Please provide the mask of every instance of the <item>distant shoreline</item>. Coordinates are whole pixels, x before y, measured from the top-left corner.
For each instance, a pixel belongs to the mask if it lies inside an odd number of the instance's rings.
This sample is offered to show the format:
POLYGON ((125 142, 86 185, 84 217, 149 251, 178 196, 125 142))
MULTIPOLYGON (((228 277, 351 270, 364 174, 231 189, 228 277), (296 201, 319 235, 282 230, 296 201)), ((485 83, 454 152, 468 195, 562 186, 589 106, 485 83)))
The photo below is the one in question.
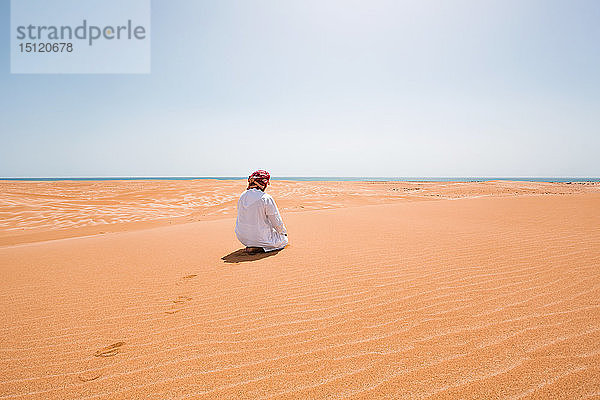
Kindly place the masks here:
MULTIPOLYGON (((600 182, 600 177, 335 177, 273 177, 272 180, 289 181, 326 181, 341 182, 345 181, 364 182, 381 182, 392 181, 396 182, 400 181, 413 182, 468 182, 499 181, 546 182, 550 183, 555 182, 600 182)), ((141 180, 241 180, 248 179, 245 177, 26 177, 20 178, 11 177, 9 178, 0 178, 0 181, 118 181, 141 180)))

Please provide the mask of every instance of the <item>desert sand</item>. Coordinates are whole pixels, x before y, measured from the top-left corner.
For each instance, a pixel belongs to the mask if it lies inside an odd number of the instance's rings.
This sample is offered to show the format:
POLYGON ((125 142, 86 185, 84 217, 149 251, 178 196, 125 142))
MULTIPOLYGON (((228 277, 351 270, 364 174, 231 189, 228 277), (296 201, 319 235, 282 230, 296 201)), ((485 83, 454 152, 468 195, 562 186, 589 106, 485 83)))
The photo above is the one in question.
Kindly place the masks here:
POLYGON ((324 399, 465 399, 569 399, 600 398, 600 183, 479 182, 475 183, 369 182, 303 182, 275 181, 268 190, 276 199, 290 235, 290 246, 276 254, 244 256, 233 232, 237 196, 244 188, 244 181, 183 181, 0 182, 0 399, 324 399))

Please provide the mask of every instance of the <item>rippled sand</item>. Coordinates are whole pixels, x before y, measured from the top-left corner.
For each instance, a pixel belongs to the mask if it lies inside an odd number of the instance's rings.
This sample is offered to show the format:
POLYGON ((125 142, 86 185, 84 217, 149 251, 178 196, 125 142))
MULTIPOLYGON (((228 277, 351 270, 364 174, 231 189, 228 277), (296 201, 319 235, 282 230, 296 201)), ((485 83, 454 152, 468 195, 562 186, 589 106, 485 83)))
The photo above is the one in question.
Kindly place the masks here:
MULTIPOLYGON (((92 181, 24 182, 0 181, 0 245, 23 243, 59 238, 72 237, 222 218, 235 215, 238 195, 245 189, 244 181, 203 180, 181 181, 92 181)), ((401 201, 414 201, 481 197, 559 195, 579 193, 599 193, 600 183, 574 183, 508 182, 499 181, 468 183, 400 182, 309 182, 275 181, 268 191, 276 198, 281 211, 288 212, 349 207, 372 204, 395 203, 401 201)))
POLYGON ((452 398, 528 398, 567 399, 600 398, 600 185, 492 182, 463 184, 443 183, 354 183, 276 182, 270 190, 278 202, 290 233, 291 245, 280 253, 245 257, 233 233, 236 194, 240 191, 240 181, 120 182, 0 183, 0 231, 4 246, 0 246, 0 398, 45 399, 175 399, 452 398))

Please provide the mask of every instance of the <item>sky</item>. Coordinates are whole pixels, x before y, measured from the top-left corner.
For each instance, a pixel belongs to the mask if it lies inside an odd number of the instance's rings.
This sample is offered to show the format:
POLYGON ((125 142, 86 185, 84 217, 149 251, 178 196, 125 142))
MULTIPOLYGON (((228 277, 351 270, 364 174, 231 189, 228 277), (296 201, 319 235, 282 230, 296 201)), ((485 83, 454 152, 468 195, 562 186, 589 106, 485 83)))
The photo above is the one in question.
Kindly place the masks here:
POLYGON ((151 74, 28 75, 10 74, 10 0, 0 0, 0 177, 199 176, 244 176, 259 168, 269 170, 273 176, 384 176, 599 177, 600 169, 600 2, 595 0, 408 1, 398 0, 276 0, 152 1, 151 74))

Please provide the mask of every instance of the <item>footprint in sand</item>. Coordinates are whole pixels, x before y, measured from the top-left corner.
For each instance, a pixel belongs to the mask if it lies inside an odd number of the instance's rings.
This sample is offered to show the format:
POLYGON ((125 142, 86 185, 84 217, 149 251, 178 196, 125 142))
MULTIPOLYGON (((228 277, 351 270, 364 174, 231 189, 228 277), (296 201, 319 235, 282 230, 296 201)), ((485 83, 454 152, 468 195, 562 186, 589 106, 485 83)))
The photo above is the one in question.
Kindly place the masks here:
MULTIPOLYGON (((189 296, 179 295, 176 299, 172 300, 173 305, 171 305, 171 309, 164 312, 170 314, 174 314, 184 309, 180 306, 193 299, 189 296)), ((182 282, 186 282, 197 277, 197 274, 191 274, 183 276, 182 281, 175 283, 178 285, 185 284, 182 282)))
POLYGON ((192 298, 188 296, 179 296, 174 300, 172 300, 173 305, 172 305, 170 310, 165 311, 165 313, 170 314, 174 314, 184 309, 180 306, 192 300, 192 298))
POLYGON ((95 352, 94 356, 97 357, 109 357, 114 356, 120 352, 121 351, 121 347, 126 343, 124 342, 118 342, 103 348, 95 352))
POLYGON ((181 285, 185 285, 185 284, 198 276, 197 274, 191 274, 183 276, 181 280, 177 282, 176 283, 177 286, 181 285))
POLYGON ((188 296, 178 296, 177 299, 171 301, 176 304, 183 304, 187 302, 188 301, 192 300, 192 298, 188 296))
POLYGON ((96 375, 88 376, 80 375, 79 374, 78 379, 83 382, 89 382, 97 379, 102 375, 98 374, 96 375))

